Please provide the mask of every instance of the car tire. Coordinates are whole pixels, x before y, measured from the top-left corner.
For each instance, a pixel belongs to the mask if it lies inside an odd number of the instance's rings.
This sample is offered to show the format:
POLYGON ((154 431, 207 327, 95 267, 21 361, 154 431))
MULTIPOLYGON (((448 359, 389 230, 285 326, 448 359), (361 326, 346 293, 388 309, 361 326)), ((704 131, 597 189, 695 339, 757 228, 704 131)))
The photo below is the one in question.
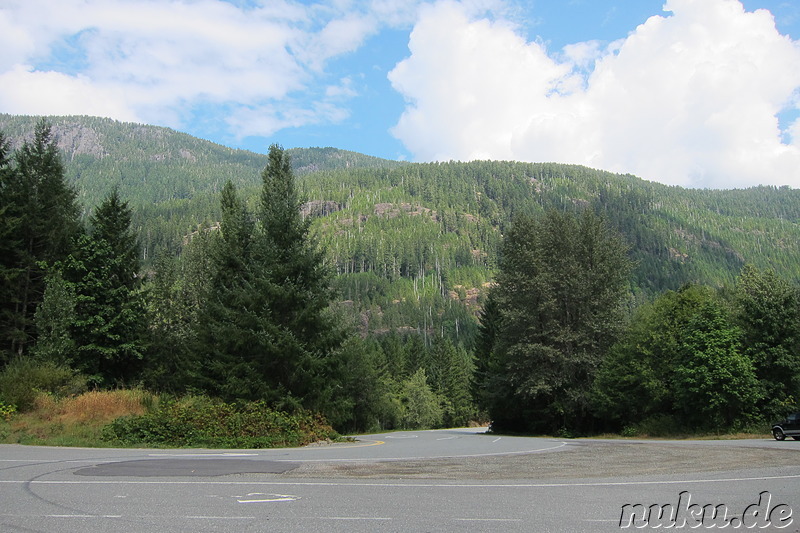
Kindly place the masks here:
POLYGON ((773 428, 772 434, 775 439, 776 440, 781 441, 785 440, 786 436, 780 428, 773 428))

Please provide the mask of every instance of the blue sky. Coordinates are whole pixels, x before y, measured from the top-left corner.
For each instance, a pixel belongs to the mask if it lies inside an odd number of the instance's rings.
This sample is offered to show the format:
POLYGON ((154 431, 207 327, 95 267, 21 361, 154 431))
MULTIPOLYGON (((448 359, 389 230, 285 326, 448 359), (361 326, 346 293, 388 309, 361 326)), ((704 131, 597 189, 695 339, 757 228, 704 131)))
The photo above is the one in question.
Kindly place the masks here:
POLYGON ((415 161, 495 159, 576 163, 682 186, 726 188, 764 184, 800 186, 800 3, 793 0, 321 0, 2 0, 0 6, 0 112, 19 114, 86 114, 171 127, 221 144, 263 152, 275 141, 286 147, 332 146, 386 158, 415 161))

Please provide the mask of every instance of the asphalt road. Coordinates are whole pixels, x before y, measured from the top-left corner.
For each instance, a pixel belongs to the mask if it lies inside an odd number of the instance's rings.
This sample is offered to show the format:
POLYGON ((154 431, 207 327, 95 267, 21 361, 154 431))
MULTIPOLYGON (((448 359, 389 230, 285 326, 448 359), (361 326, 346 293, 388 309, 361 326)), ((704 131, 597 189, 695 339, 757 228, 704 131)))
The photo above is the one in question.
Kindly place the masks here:
POLYGON ((562 440, 484 435, 482 428, 390 433, 359 437, 359 442, 279 450, 157 450, 52 448, 0 445, 0 532, 108 532, 365 531, 619 531, 621 522, 647 529, 659 523, 653 515, 646 524, 643 513, 653 505, 675 513, 675 520, 686 519, 686 529, 702 529, 727 523, 727 530, 800 531, 800 442, 767 440, 701 441, 562 440), (715 506, 719 513, 715 523, 709 513, 715 506))

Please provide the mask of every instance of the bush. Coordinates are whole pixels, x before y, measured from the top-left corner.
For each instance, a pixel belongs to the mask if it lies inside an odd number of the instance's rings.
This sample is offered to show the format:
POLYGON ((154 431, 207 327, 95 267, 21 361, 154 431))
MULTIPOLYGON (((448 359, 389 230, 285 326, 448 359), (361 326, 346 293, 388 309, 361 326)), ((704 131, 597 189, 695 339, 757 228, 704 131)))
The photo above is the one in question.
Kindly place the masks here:
POLYGON ((402 407, 400 425, 403 429, 424 429, 442 427, 444 412, 441 406, 441 399, 428 385, 424 369, 419 369, 416 373, 403 382, 399 396, 402 407))
POLYGON ((16 411, 16 407, 14 405, 10 405, 0 401, 0 418, 6 421, 10 421, 13 415, 16 411))
POLYGON ((654 415, 649 417, 629 430, 638 436, 659 437, 665 437, 678 435, 686 432, 686 428, 681 424, 677 418, 671 415, 654 415))
POLYGON ((137 416, 123 417, 114 421, 103 429, 103 439, 115 445, 132 446, 198 447, 221 448, 266 448, 288 446, 299 446, 322 440, 335 438, 339 435, 319 416, 302 410, 292 414, 272 409, 263 402, 250 402, 242 404, 231 404, 200 396, 191 396, 178 400, 164 401, 152 412, 137 416))
POLYGON ((69 368, 52 362, 39 360, 29 357, 17 357, 8 363, 0 374, 0 401, 13 405, 22 413, 33 408, 37 395, 44 392, 59 397, 65 397, 83 392, 87 389, 85 377, 69 368))

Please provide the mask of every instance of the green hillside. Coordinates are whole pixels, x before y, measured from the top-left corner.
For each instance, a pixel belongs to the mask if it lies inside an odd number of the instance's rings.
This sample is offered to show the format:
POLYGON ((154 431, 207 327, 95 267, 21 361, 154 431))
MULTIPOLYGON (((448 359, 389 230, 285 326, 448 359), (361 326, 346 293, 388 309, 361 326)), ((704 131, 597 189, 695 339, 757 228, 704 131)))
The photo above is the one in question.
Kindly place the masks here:
MULTIPOLYGON (((718 287, 731 282, 745 263, 772 269, 785 278, 800 282, 800 191, 788 188, 760 187, 743 190, 694 190, 668 186, 580 166, 545 163, 492 162, 404 164, 331 148, 289 149, 307 201, 304 214, 315 217, 314 228, 336 273, 342 301, 360 327, 373 333, 394 330, 470 337, 485 288, 491 282, 501 236, 515 214, 591 208, 602 214, 626 237, 637 265, 631 283, 631 294, 640 299, 693 281, 718 287)), ((143 245, 145 264, 164 249, 175 253, 200 224, 213 224, 219 219, 217 192, 230 178, 252 206, 256 199, 266 155, 228 148, 168 129, 87 117, 50 117, 54 132, 59 136, 69 180, 75 185, 86 210, 116 186, 134 209, 134 224, 143 245)), ((37 118, 0 115, 0 128, 12 141, 19 142, 31 132, 37 118)))
MULTIPOLYGON (((166 128, 85 116, 48 117, 67 166, 67 176, 78 188, 82 202, 88 206, 96 205, 113 187, 119 187, 121 194, 135 204, 150 204, 190 198, 211 192, 216 193, 229 178, 239 187, 256 184, 267 161, 267 155, 227 147, 166 128)), ((297 175, 319 170, 359 167, 387 167, 401 164, 352 152, 331 148, 300 148, 290 150, 297 175)), ((0 114, 0 129, 12 142, 12 149, 31 137, 38 117, 0 114)))
MULTIPOLYGON (((260 181, 260 174, 267 162, 267 155, 226 147, 166 128, 85 116, 47 116, 58 141, 66 166, 67 178, 77 189, 80 201, 86 212, 101 201, 114 187, 136 208, 135 221, 141 232, 146 256, 151 256, 154 249, 173 246, 194 229, 199 221, 214 217, 217 206, 216 196, 225 182, 230 179, 239 188, 255 187, 260 181)), ((334 148, 298 148, 290 150, 296 175, 300 175, 319 170, 378 167, 385 168, 400 166, 400 162, 390 161, 334 148)), ((34 126, 40 117, 0 114, 0 129, 11 142, 12 151, 33 136, 34 126)))

